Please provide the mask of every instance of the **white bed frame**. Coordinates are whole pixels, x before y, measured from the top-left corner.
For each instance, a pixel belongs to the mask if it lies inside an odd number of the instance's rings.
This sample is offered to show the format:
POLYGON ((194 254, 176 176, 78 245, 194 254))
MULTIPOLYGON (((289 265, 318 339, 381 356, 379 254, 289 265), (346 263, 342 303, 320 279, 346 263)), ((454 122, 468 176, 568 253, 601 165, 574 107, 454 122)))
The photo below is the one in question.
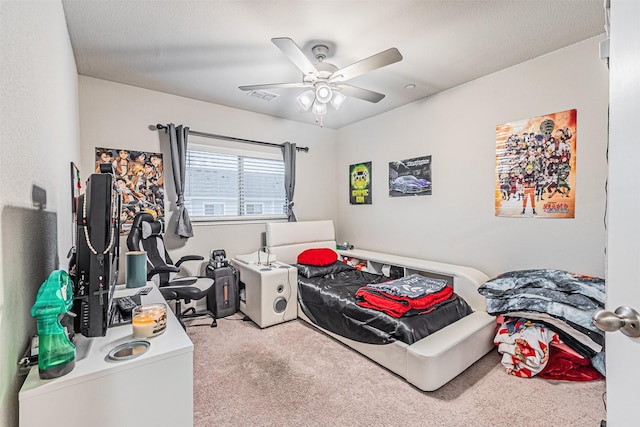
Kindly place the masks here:
MULTIPOLYGON (((419 265, 421 271, 428 271, 453 277, 455 292, 465 299, 473 309, 473 313, 438 331, 410 345, 399 341, 389 344, 377 345, 358 342, 338 335, 319 327, 311 322, 298 305, 298 316, 319 329, 405 379, 418 388, 425 391, 434 391, 454 378, 487 353, 494 348, 493 340, 496 330, 496 319, 487 313, 484 298, 478 294, 477 288, 489 278, 478 270, 467 267, 394 256, 389 255, 395 261, 404 261, 403 265, 419 265)), ((266 244, 269 251, 277 256, 277 260, 291 264, 296 263, 298 254, 308 248, 336 248, 335 232, 333 222, 329 221, 266 223, 266 244)))

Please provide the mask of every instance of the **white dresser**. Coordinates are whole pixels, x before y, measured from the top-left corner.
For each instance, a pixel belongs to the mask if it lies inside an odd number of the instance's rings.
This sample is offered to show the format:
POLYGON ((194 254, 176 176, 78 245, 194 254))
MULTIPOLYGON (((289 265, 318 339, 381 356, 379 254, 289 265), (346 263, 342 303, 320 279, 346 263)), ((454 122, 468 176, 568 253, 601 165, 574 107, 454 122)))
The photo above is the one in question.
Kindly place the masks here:
MULTIPOLYGON (((145 353, 133 359, 122 361, 113 361, 107 357, 110 350, 119 345, 134 339, 131 325, 123 325, 109 328, 105 337, 87 338, 80 336, 77 343, 75 368, 67 375, 51 380, 40 380, 37 365, 31 369, 19 393, 19 418, 21 427, 64 426, 126 427, 131 426, 193 426, 193 344, 171 311, 167 309, 167 328, 163 334, 147 339, 151 345, 145 353)), ((153 286, 152 291, 141 299, 143 304, 165 301, 158 290, 150 281, 146 286, 153 286)), ((123 284, 116 287, 115 296, 133 295, 138 289, 126 289, 123 284)))

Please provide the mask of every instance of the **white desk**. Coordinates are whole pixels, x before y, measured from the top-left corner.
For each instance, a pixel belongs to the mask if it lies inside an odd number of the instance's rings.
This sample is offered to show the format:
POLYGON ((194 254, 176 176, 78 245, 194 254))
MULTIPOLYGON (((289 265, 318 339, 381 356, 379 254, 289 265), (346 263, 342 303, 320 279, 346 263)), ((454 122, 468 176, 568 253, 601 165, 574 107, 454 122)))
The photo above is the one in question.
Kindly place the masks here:
MULTIPOLYGON (((31 369, 19 393, 19 418, 21 427, 42 426, 80 427, 91 426, 102 427, 123 426, 193 426, 193 344, 169 308, 167 314, 167 328, 163 334, 147 339, 151 344, 147 352, 134 359, 115 362, 107 357, 108 352, 118 345, 133 340, 131 324, 109 328, 105 337, 88 338, 80 337, 77 343, 75 368, 67 375, 52 380, 40 380, 37 365, 31 369)), ((165 301, 154 285, 153 290, 141 299, 143 304, 165 301)), ((138 289, 126 289, 122 284, 116 288, 115 296, 133 295, 138 289)))

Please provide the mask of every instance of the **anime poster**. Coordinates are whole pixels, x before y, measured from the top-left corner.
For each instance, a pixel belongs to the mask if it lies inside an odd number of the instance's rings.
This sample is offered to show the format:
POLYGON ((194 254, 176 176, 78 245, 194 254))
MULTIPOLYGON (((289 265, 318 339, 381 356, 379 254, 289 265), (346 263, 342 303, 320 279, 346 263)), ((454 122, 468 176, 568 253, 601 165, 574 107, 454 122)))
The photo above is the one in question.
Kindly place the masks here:
POLYGON ((122 195, 121 226, 120 235, 127 235, 136 214, 143 211, 153 211, 159 220, 164 220, 164 179, 162 154, 124 149, 96 148, 96 155, 95 172, 100 173, 100 164, 112 164, 115 173, 117 185, 119 186, 122 195))
POLYGON ((496 126, 496 162, 495 215, 510 217, 575 218, 577 113, 574 109, 496 126))
POLYGON ((431 164, 431 155, 399 161, 389 162, 389 197, 395 197, 427 195, 432 195, 431 164))
POLYGON ((355 164, 349 166, 350 190, 350 204, 360 205, 363 204, 372 204, 371 170, 372 165, 370 161, 363 163, 355 164))

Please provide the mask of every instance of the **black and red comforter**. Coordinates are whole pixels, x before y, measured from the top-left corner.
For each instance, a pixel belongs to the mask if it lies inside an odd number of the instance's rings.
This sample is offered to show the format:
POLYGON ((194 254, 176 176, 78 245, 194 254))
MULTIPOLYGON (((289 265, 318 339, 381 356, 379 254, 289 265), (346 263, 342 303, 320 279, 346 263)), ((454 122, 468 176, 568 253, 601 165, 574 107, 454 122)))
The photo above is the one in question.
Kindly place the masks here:
POLYGON ((385 282, 368 285, 360 288, 355 295, 356 301, 359 306, 381 311, 395 318, 424 314, 435 309, 442 303, 453 297, 453 290, 445 280, 427 278, 418 274, 412 275, 385 282))
POLYGON ((449 298, 437 303, 428 310, 414 315, 395 318, 381 311, 358 306, 355 296, 356 292, 365 285, 383 282, 390 279, 383 276, 365 272, 350 268, 319 276, 303 274, 299 265, 298 290, 298 300, 305 315, 315 324, 327 330, 355 341, 373 344, 387 344, 397 340, 411 344, 471 313, 472 309, 461 297, 454 293, 449 298))

